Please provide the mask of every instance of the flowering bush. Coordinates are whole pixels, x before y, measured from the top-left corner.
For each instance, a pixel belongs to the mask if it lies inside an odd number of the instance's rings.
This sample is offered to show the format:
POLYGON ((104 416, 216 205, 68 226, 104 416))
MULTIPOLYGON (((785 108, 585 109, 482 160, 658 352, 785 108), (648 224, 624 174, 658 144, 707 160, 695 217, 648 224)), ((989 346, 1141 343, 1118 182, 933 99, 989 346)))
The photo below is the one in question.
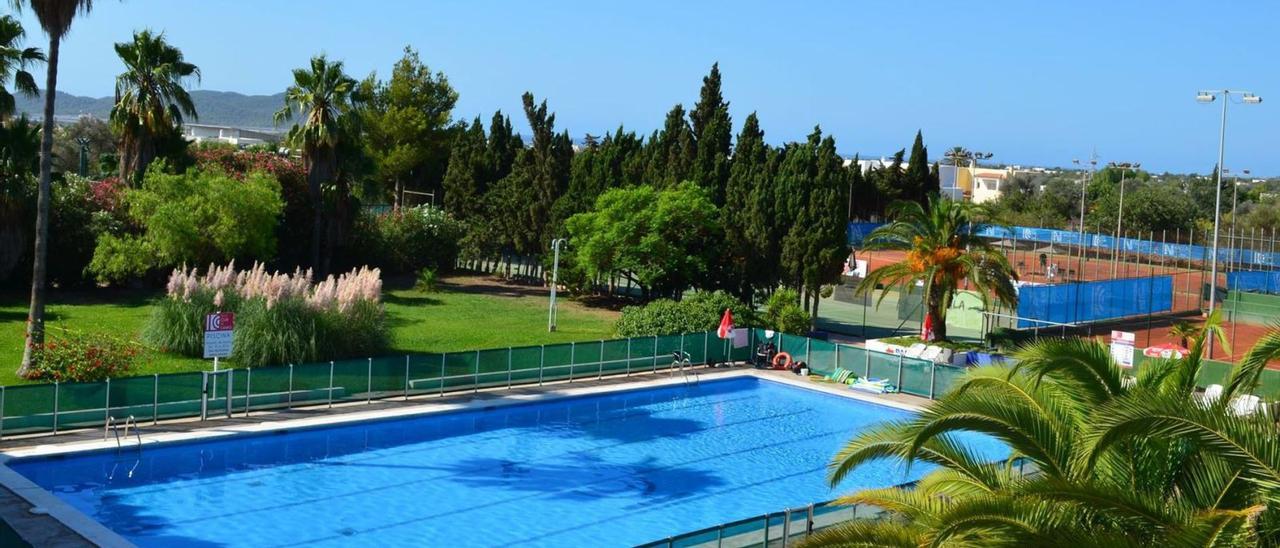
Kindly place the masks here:
POLYGON ((120 376, 130 368, 139 352, 136 346, 103 335, 89 334, 79 334, 49 339, 33 353, 35 359, 25 378, 32 380, 52 382, 92 382, 120 376))
POLYGON ((238 272, 232 263, 221 267, 211 265, 202 275, 194 269, 175 269, 169 279, 166 296, 155 308, 144 331, 145 341, 163 349, 193 356, 202 355, 204 316, 212 312, 229 311, 237 314, 232 359, 244 366, 253 366, 343 358, 379 352, 388 345, 388 332, 380 300, 382 284, 379 269, 360 268, 336 277, 330 276, 314 285, 311 281, 312 272, 299 269, 291 274, 268 272, 261 263, 248 270, 238 272))

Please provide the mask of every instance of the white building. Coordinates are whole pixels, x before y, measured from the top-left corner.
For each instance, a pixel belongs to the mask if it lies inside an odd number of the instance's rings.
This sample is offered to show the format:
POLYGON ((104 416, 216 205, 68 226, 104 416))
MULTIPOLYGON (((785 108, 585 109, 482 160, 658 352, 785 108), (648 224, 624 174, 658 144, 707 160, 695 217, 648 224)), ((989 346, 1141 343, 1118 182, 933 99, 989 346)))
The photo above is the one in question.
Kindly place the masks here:
POLYGON ((278 143, 282 137, 280 133, 264 129, 255 129, 192 123, 183 123, 183 135, 186 139, 195 143, 210 142, 226 143, 239 147, 268 143, 278 143))

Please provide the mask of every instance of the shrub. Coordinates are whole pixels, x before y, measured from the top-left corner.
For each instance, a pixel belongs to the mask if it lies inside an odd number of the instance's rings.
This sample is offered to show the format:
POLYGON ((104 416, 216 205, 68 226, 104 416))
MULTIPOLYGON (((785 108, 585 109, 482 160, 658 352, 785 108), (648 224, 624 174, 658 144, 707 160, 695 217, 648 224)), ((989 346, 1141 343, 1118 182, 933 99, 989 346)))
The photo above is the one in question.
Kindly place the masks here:
POLYGON ((157 163, 146 173, 141 188, 126 190, 125 199, 129 219, 143 230, 141 235, 104 236, 100 238, 89 268, 100 281, 120 281, 129 276, 141 276, 152 268, 170 267, 182 264, 200 264, 237 259, 268 259, 274 256, 276 248, 275 229, 283 206, 278 182, 269 174, 255 171, 240 181, 221 171, 192 169, 183 174, 164 173, 162 163, 157 163), (142 253, 121 259, 118 253, 142 253))
POLYGON ((415 289, 427 293, 431 293, 436 291, 438 282, 438 275, 436 270, 432 268, 424 268, 418 272, 415 289))
POLYGON ((231 263, 224 267, 211 267, 202 277, 194 270, 177 269, 171 274, 166 297, 157 303, 144 330, 144 341, 165 350, 192 356, 202 355, 204 316, 209 313, 227 311, 236 313, 235 341, 231 359, 246 367, 366 356, 384 351, 389 344, 388 330, 380 301, 381 285, 380 272, 376 269, 358 269, 335 278, 331 276, 313 286, 310 272, 296 271, 291 275, 267 271, 258 263, 251 270, 237 272, 231 263))
POLYGON ((381 214, 364 214, 356 223, 352 249, 354 257, 363 263, 381 268, 390 273, 415 273, 424 268, 439 269, 452 269, 459 252, 459 242, 463 234, 463 225, 441 209, 427 206, 419 206, 381 214))
POLYGON ((34 354, 35 360, 25 378, 31 380, 57 382, 93 382, 120 376, 130 368, 139 352, 136 346, 104 335, 92 334, 75 334, 49 338, 34 354))
POLYGON ((783 288, 774 292, 767 301, 764 317, 765 326, 778 332, 803 335, 809 331, 810 325, 810 316, 799 304, 799 296, 795 290, 783 288))
POLYGON ((682 300, 659 299, 642 306, 630 306, 624 308, 615 328, 618 335, 624 337, 660 335, 714 330, 718 327, 726 307, 732 310, 735 326, 742 327, 757 324, 757 319, 753 310, 727 293, 718 291, 713 293, 700 292, 682 300))

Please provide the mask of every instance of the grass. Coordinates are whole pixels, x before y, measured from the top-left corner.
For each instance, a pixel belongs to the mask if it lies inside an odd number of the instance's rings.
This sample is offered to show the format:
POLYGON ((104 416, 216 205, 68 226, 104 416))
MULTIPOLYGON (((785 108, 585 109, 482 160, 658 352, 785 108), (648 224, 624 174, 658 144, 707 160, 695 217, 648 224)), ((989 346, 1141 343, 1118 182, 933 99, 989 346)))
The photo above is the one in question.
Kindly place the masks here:
MULTIPOLYGON (((383 296, 387 318, 392 334, 392 346, 385 354, 421 353, 606 339, 612 338, 617 312, 587 307, 570 300, 558 301, 557 332, 547 332, 547 298, 537 290, 501 291, 499 285, 471 285, 471 278, 445 279, 440 291, 428 293, 411 289, 389 290, 383 296)), ((46 314, 49 333, 78 332, 100 333, 136 342, 150 313, 152 301, 162 296, 158 291, 124 290, 52 291, 46 314)), ((27 309, 26 294, 0 292, 0 386, 26 383, 15 374, 21 360, 27 309)), ((131 373, 143 374, 195 371, 211 368, 211 361, 164 353, 154 349, 144 349, 131 373)))

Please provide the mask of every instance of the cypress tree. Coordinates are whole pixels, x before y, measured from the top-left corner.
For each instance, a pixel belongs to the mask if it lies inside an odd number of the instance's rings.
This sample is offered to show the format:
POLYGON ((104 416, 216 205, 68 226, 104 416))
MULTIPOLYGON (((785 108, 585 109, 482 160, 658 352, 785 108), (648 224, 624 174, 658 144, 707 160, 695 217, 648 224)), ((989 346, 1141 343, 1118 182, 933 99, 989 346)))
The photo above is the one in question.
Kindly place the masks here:
POLYGON ((689 179, 693 172, 696 151, 694 137, 687 121, 683 105, 677 104, 668 112, 662 130, 654 133, 650 140, 649 163, 646 176, 648 183, 660 189, 670 186, 689 179))
POLYGON ((709 76, 704 77, 699 99, 689 115, 695 140, 695 155, 691 178, 704 188, 710 190, 713 201, 717 206, 725 204, 725 185, 730 174, 729 159, 731 144, 731 132, 732 124, 728 109, 728 103, 724 101, 721 89, 721 77, 717 63, 712 66, 709 76))
POLYGON ((912 146, 908 164, 903 179, 903 198, 924 203, 929 192, 930 182, 930 175, 927 148, 923 145, 922 132, 918 131, 912 146))
POLYGON ((444 194, 442 202, 445 210, 464 221, 476 219, 481 211, 481 201, 490 184, 485 132, 477 116, 466 130, 458 133, 452 149, 442 184, 444 194))
POLYGON ((745 301, 750 302, 756 290, 768 288, 774 280, 771 273, 775 271, 769 260, 768 240, 772 234, 768 225, 772 219, 772 177, 768 170, 770 153, 756 115, 753 111, 747 118, 736 142, 735 154, 726 183, 722 217, 725 229, 725 287, 745 301), (769 207, 768 211, 761 211, 760 207, 769 207))

